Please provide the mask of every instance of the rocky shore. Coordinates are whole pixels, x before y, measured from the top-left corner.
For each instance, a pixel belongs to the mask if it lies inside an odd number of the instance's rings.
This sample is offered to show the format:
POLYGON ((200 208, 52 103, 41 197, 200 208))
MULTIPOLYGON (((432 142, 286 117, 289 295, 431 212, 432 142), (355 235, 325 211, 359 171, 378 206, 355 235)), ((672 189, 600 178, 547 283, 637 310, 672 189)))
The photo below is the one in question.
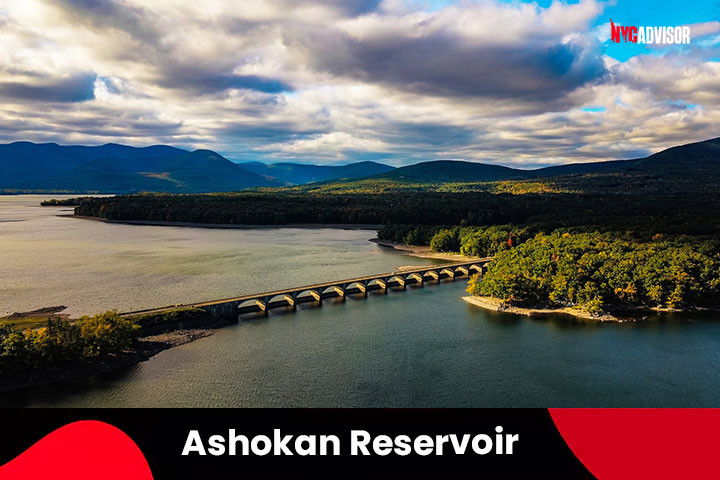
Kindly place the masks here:
POLYGON ((551 309, 547 308, 525 308, 507 305, 501 300, 497 298, 486 296, 466 296, 461 299, 468 303, 488 310, 529 316, 533 316, 553 314, 565 314, 586 320, 620 322, 625 321, 611 314, 607 314, 595 315, 580 309, 566 307, 566 308, 551 309))

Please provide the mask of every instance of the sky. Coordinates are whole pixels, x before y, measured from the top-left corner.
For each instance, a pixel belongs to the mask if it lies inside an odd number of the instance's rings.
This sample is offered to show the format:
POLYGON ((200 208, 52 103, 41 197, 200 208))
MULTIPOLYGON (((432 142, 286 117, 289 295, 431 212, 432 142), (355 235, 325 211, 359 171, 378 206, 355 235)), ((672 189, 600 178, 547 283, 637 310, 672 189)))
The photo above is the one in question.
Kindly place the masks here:
POLYGON ((582 0, 578 1, 428 0, 245 0, 241 1, 133 0, 0 0, 0 143, 27 141, 93 145, 113 142, 138 146, 165 144, 191 149, 208 148, 236 161, 336 164, 373 160, 397 166, 429 160, 456 159, 527 168, 564 163, 636 158, 671 146, 720 136, 720 1, 582 0), (618 25, 691 27, 691 45, 611 44, 610 21, 618 25))

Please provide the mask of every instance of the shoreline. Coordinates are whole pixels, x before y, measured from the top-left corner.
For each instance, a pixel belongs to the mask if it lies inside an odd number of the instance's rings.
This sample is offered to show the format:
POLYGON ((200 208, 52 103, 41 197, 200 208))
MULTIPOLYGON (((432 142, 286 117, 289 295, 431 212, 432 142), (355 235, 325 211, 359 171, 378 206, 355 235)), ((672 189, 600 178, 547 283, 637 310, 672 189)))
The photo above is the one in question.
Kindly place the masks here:
POLYGON ((147 361, 163 351, 179 346, 187 344, 199 339, 213 335, 219 329, 231 323, 219 320, 207 316, 207 324, 196 325, 191 328, 165 329, 167 330, 145 334, 138 339, 134 349, 122 353, 104 356, 87 362, 79 362, 56 365, 50 365, 29 371, 17 372, 0 376, 0 392, 17 391, 39 386, 52 384, 110 373, 147 361))
POLYGON ((509 313, 527 316, 536 316, 552 314, 564 314, 585 320, 605 322, 616 322, 621 323, 627 321, 619 318, 611 314, 593 315, 580 309, 569 308, 569 307, 555 309, 541 308, 527 308, 511 306, 505 306, 501 300, 497 298, 485 296, 462 296, 462 300, 469 304, 480 307, 487 310, 504 313, 509 313))
POLYGON ((379 238, 372 238, 369 241, 386 248, 391 248, 398 251, 404 252, 405 255, 421 258, 435 259, 453 261, 467 261, 478 260, 482 257, 475 257, 458 254, 437 252, 432 252, 429 246, 418 246, 402 244, 392 242, 378 239, 379 238))
POLYGON ((223 224, 205 223, 144 220, 110 220, 98 217, 76 215, 72 214, 61 214, 57 217, 72 218, 102 222, 102 223, 150 226, 184 227, 193 228, 226 229, 251 230, 262 229, 292 228, 313 229, 323 229, 332 228, 346 230, 379 230, 383 225, 365 224, 336 224, 316 223, 268 224, 223 224))
POLYGON ((32 311, 22 312, 9 312, 6 314, 0 314, 0 322, 8 322, 14 325, 32 329, 45 326, 50 319, 59 319, 70 320, 70 316, 66 313, 62 313, 67 307, 63 305, 38 308, 32 311))
POLYGON ((599 315, 594 315, 581 309, 568 307, 560 308, 529 308, 513 306, 506 306, 500 299, 486 296, 463 296, 462 300, 472 305, 480 307, 487 310, 505 313, 510 313, 527 316, 538 316, 552 314, 564 314, 585 320, 589 320, 603 322, 614 322, 621 323, 637 321, 639 318, 628 314, 635 313, 677 313, 700 312, 720 312, 720 308, 695 307, 682 309, 662 307, 627 307, 609 311, 599 315))

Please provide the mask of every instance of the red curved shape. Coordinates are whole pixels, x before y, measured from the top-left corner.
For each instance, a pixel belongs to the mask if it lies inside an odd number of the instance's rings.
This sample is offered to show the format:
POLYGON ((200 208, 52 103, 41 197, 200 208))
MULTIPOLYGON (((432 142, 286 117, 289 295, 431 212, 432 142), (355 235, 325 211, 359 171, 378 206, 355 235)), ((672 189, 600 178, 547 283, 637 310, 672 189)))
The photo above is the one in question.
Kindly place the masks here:
POLYGON ((10 480, 48 479, 61 480, 122 480, 152 480, 152 474, 143 453, 130 437, 114 426, 98 421, 78 421, 59 428, 44 437, 20 455, 0 468, 0 478, 10 480))
POLYGON ((720 409, 549 409, 554 423, 572 451, 591 473, 601 480, 610 479, 699 479, 720 478, 720 409))

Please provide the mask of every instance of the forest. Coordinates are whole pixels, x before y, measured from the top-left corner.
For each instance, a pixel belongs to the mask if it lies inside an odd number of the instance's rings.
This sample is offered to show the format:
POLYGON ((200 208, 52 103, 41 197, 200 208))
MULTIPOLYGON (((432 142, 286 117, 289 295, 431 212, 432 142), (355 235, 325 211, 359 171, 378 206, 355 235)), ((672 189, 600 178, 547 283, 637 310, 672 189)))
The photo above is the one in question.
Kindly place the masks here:
POLYGON ((632 307, 652 307, 679 308, 720 306, 720 238, 714 235, 700 236, 675 235, 656 233, 649 237, 632 232, 600 232, 581 227, 556 230, 545 234, 540 226, 439 227, 410 225, 388 225, 379 230, 379 238, 393 242, 429 246, 436 252, 455 252, 470 256, 495 257, 485 276, 470 279, 468 293, 499 298, 509 305, 531 307, 577 307, 593 313, 632 307))
POLYGON ((53 364, 88 364, 101 361, 110 356, 133 351, 139 336, 185 328, 208 316, 203 309, 188 307, 180 307, 161 311, 132 315, 121 315, 114 311, 109 311, 91 316, 83 316, 75 320, 71 320, 59 317, 49 317, 40 328, 22 328, 11 320, 0 320, 0 374, 37 369, 53 364))
POLYGON ((512 305, 538 307, 579 307, 591 313, 634 307, 663 307, 676 309, 690 307, 716 307, 720 305, 720 258, 716 244, 709 240, 688 242, 660 237, 651 242, 638 242, 609 233, 582 233, 554 232, 548 235, 540 233, 514 247, 499 250, 485 276, 471 279, 467 292, 477 295, 487 295, 502 299, 512 305))
POLYGON ((714 193, 692 195, 606 194, 494 194, 486 192, 425 192, 336 194, 276 191, 270 190, 229 194, 183 195, 155 194, 129 195, 100 198, 94 197, 79 199, 74 214, 116 221, 139 220, 220 224, 279 225, 303 223, 316 224, 365 224, 374 225, 403 224, 459 226, 526 225, 548 232, 558 228, 580 227, 602 231, 632 231, 639 235, 651 236, 657 233, 700 235, 720 233, 720 202, 714 193))
POLYGON ((0 373, 7 373, 16 369, 36 368, 51 364, 94 360, 102 356, 119 353, 132 347, 140 332, 140 326, 133 319, 121 316, 115 312, 110 311, 93 316, 84 316, 73 322, 60 318, 48 320, 46 328, 19 330, 10 322, 0 322, 0 373))

